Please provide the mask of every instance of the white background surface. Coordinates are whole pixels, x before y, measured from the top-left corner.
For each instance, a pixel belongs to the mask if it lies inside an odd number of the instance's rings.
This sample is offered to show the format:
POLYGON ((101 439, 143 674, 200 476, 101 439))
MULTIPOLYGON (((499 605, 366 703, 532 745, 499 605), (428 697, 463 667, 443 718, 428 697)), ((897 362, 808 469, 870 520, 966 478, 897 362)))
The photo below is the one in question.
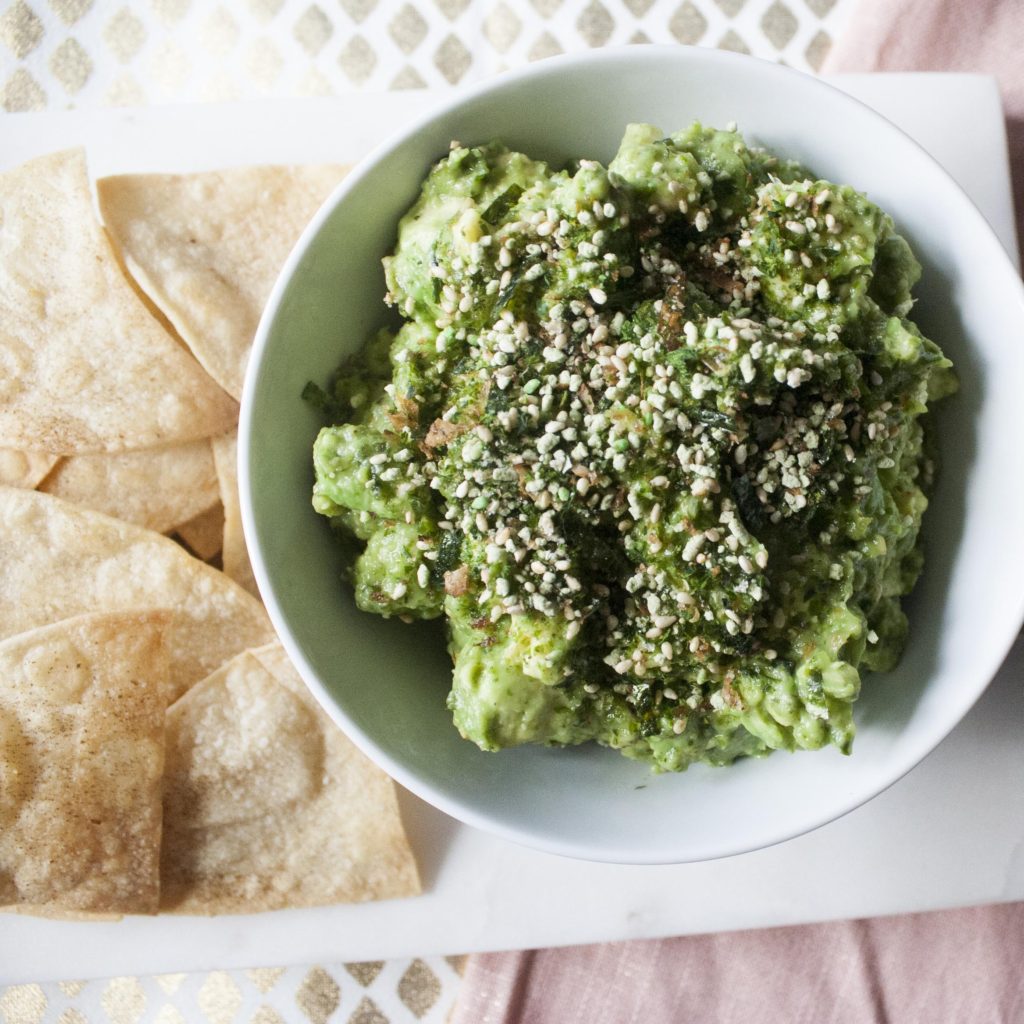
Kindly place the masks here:
MULTIPOLYGON (((410 797, 403 804, 408 828, 423 870, 426 894, 413 900, 209 920, 167 917, 85 925, 15 917, 0 918, 0 982, 346 959, 356 960, 647 937, 883 914, 1024 898, 1024 687, 1024 643, 1018 643, 996 680, 962 725, 917 769, 873 802, 819 831, 779 846, 726 860, 673 867, 640 868, 581 863, 524 850, 462 826, 410 797)), ((87 144, 93 174, 147 170, 189 170, 248 163, 353 159, 431 102, 426 94, 391 94, 350 101, 277 101, 242 105, 28 115, 6 121, 0 167, 65 145, 87 144), (324 114, 338 118, 339 133, 323 132, 324 114)), ((836 82, 875 106, 924 144, 972 195, 1008 247, 1014 249, 1001 115, 994 86, 985 78, 954 76, 851 76, 836 82)))

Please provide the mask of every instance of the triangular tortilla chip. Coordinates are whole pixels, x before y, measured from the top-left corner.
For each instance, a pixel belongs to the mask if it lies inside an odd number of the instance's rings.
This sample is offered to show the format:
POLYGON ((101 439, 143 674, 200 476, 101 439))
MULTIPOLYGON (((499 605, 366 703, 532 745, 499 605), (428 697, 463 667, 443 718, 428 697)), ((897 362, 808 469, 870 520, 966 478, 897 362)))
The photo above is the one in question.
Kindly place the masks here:
POLYGON ((72 916, 79 911, 108 914, 157 912, 159 900, 159 858, 168 660, 163 636, 168 616, 159 612, 81 616, 24 633, 0 643, 0 905, 12 904, 51 914, 72 916))
POLYGON ((91 611, 120 611, 157 606, 175 611, 168 632, 172 696, 176 697, 240 651, 273 640, 273 630, 262 605, 222 573, 195 558, 167 537, 35 491, 0 488, 0 639, 55 620, 91 611))
POLYGON ((348 169, 339 165, 315 165, 304 167, 255 167, 186 175, 127 175, 101 179, 96 183, 102 216, 131 273, 180 334, 209 373, 235 398, 240 398, 247 358, 261 313, 284 261, 308 222, 348 169))
POLYGON ((224 524, 222 558, 224 572, 256 597, 260 596, 249 558, 242 527, 237 476, 237 433, 215 438, 212 444, 224 513, 224 524))
POLYGON ((92 451, 112 451, 199 439, 229 430, 237 417, 236 403, 213 382, 189 354, 150 314, 125 277, 94 214, 83 151, 69 151, 39 158, 0 176, 0 445, 68 455, 92 451))
POLYGON ((64 460, 38 488, 42 491, 160 533, 169 532, 216 505, 219 497, 218 481, 210 441, 202 440, 179 445, 117 453, 74 456, 64 460))
POLYGON ((221 552, 223 546, 224 524, 224 509, 219 499, 213 507, 178 527, 176 533, 198 558, 208 561, 221 552))
POLYGON ((393 783, 349 742, 312 699, 277 645, 264 650, 243 653, 191 690, 169 709, 163 845, 161 859, 161 909, 190 914, 234 913, 411 896, 421 891, 415 863, 401 824, 393 783))
POLYGON ((42 481, 56 464, 59 457, 36 452, 25 452, 9 448, 0 448, 0 485, 28 488, 34 488, 42 481))

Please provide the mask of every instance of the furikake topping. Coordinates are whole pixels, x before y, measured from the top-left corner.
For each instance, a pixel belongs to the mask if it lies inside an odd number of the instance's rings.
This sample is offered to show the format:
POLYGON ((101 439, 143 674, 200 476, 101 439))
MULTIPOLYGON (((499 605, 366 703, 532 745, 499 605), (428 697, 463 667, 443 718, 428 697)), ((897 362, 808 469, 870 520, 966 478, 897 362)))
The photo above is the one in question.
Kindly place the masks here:
POLYGON ((360 550, 350 570, 358 605, 366 611, 409 618, 446 616, 455 668, 450 704, 461 732, 487 750, 529 741, 563 744, 595 739, 668 770, 782 748, 850 747, 861 670, 892 668, 902 648, 906 622, 898 604, 921 570, 917 538, 933 468, 925 441, 926 404, 955 388, 949 361, 907 318, 919 266, 889 217, 851 187, 817 180, 801 167, 747 147, 735 130, 715 131, 696 125, 669 138, 647 125, 632 125, 608 168, 587 159, 562 172, 496 144, 452 150, 430 173, 386 263, 389 302, 407 321, 397 334, 384 330, 342 367, 328 394, 317 391, 333 422, 316 440, 314 505, 360 550))

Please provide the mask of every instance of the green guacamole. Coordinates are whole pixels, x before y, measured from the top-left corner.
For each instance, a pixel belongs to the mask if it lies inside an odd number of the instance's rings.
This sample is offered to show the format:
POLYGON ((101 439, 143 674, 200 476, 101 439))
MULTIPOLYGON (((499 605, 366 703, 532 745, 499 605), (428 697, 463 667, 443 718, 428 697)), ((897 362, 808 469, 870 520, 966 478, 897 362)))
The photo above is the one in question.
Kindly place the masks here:
POLYGON ((803 167, 747 146, 739 134, 696 125, 668 137, 650 125, 633 124, 609 166, 585 159, 561 171, 499 144, 454 148, 431 170, 386 262, 387 296, 406 321, 398 332, 382 331, 342 367, 326 392, 310 387, 331 420, 316 440, 314 503, 352 553, 350 580, 359 609, 386 617, 444 618, 455 671, 448 704, 460 734, 488 751, 529 742, 559 745, 596 741, 665 770, 831 744, 849 753, 862 672, 892 669, 904 644, 906 620, 899 603, 922 571, 918 535, 933 470, 927 441, 927 405, 956 389, 950 363, 908 318, 920 266, 888 216, 852 187, 818 180, 803 167))

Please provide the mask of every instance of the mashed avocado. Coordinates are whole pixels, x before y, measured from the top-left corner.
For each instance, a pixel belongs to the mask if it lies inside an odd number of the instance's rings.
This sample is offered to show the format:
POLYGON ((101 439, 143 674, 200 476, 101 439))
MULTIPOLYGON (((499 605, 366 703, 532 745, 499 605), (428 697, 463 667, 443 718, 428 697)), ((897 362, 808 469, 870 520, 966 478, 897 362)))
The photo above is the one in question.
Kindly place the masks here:
POLYGON ((899 658, 907 625, 898 600, 912 588, 923 565, 917 539, 932 473, 926 438, 926 405, 956 388, 948 359, 907 319, 920 266, 888 216, 853 188, 816 179, 802 167, 748 147, 737 133, 694 126, 668 137, 650 125, 631 125, 609 166, 587 159, 561 171, 498 144, 453 149, 429 174, 385 264, 389 302, 406 318, 398 333, 383 331, 342 367, 324 399, 332 420, 316 440, 314 504, 353 552, 351 580, 359 608, 382 616, 445 618, 455 673, 448 703, 460 733, 487 751, 529 742, 563 745, 595 740, 665 770, 829 743, 848 753, 855 733, 851 711, 865 670, 890 670, 899 658))

